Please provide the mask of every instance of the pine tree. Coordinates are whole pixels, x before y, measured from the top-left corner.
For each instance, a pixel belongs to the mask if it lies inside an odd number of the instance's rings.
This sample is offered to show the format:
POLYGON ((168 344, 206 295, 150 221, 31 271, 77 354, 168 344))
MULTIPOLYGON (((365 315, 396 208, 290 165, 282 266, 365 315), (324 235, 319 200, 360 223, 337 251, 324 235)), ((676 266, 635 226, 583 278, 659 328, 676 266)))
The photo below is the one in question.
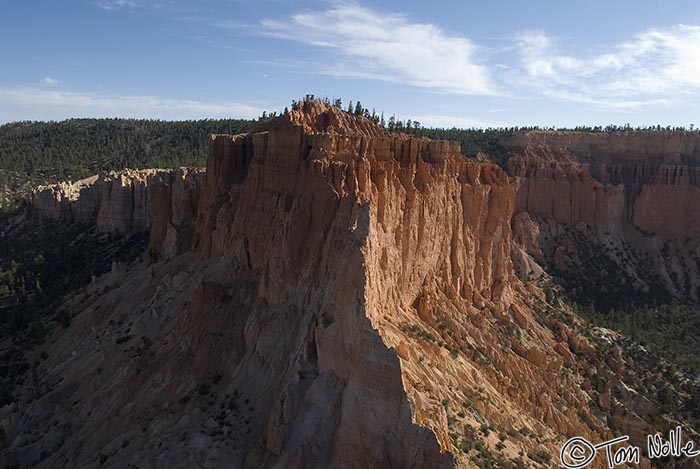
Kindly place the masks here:
POLYGON ((360 102, 361 101, 358 101, 355 107, 354 114, 356 116, 363 116, 363 108, 360 102))

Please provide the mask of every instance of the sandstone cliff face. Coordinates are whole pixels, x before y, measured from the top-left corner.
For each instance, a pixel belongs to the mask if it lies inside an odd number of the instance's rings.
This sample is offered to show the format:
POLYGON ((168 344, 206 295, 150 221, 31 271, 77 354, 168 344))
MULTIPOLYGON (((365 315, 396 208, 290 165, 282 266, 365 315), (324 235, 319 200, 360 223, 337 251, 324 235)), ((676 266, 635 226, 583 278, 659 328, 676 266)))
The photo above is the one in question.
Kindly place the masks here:
POLYGON ((39 223, 63 220, 73 220, 81 222, 95 222, 98 232, 122 235, 144 232, 150 232, 151 243, 158 246, 171 255, 189 248, 200 190, 205 176, 203 169, 180 168, 173 170, 125 170, 92 177, 72 183, 64 182, 48 186, 41 186, 32 192, 27 218, 39 223))
MULTIPOLYGON (((425 467, 449 464, 450 456, 441 453, 433 433, 412 423, 412 411, 401 382, 401 367, 398 357, 386 347, 368 317, 368 301, 365 293, 366 261, 362 253, 370 232, 371 205, 360 187, 369 186, 370 160, 416 160, 422 143, 428 156, 428 142, 411 142, 404 138, 336 133, 333 120, 349 119, 344 113, 334 113, 319 103, 297 110, 269 131, 237 136, 216 136, 208 164, 207 182, 198 213, 195 247, 203 255, 215 258, 230 253, 258 278, 257 300, 298 312, 291 324, 280 321, 268 330, 273 344, 284 343, 291 327, 299 332, 293 340, 269 353, 268 360, 279 362, 277 375, 286 377, 276 384, 268 406, 273 412, 259 417, 264 424, 261 440, 256 442, 265 465, 355 467, 379 466, 425 467), (305 370, 301 385, 294 384, 297 369, 305 370), (313 441, 313 450, 306 448, 313 441)), ((253 367, 252 356, 245 355, 241 362, 253 367)), ((337 130, 348 131, 349 126, 339 125, 337 130)), ((367 126, 366 120, 351 120, 367 126)))
POLYGON ((517 136, 509 142, 511 150, 516 154, 508 160, 508 171, 519 180, 517 210, 550 218, 560 223, 574 224, 580 222, 591 224, 598 223, 620 228, 624 225, 631 225, 639 230, 656 234, 665 240, 695 238, 700 234, 698 208, 700 204, 700 138, 695 134, 634 133, 629 135, 585 134, 570 132, 536 132, 517 136))
MULTIPOLYGON (((387 397, 412 406, 412 420, 433 430, 442 451, 455 451, 455 435, 488 422, 501 429, 520 427, 545 433, 556 442, 564 434, 605 434, 605 425, 586 411, 578 415, 560 409, 586 407, 587 395, 581 390, 565 390, 558 369, 565 360, 578 372, 588 367, 584 360, 577 364, 566 342, 549 358, 558 340, 536 322, 522 298, 530 295, 519 287, 510 262, 511 222, 516 188, 498 167, 466 161, 455 143, 414 139, 363 128, 369 124, 317 103, 307 103, 268 130, 246 135, 215 137, 208 165, 207 183, 198 212, 195 248, 207 257, 234 253, 239 261, 261 276, 258 294, 272 305, 295 303, 297 309, 315 311, 315 342, 319 373, 331 373, 344 383, 341 416, 335 427, 331 463, 340 463, 339 457, 353 465, 377 464, 382 453, 393 462, 418 441, 431 440, 418 431, 386 426, 386 422, 407 421, 406 413, 394 414, 397 404, 386 406, 387 397), (478 411, 449 424, 476 395, 489 404, 474 404, 478 411), (387 346, 394 348, 401 360, 383 358, 387 346), (521 331, 521 338, 511 342, 513 327, 521 331), (353 435, 372 435, 359 442, 353 435), (381 389, 394 389, 394 398, 381 389)), ((265 448, 282 461, 297 449, 288 446, 290 426, 273 419, 271 424, 282 453, 265 448)), ((426 464, 437 449, 427 444, 413 463, 426 464)), ((510 453, 535 447, 534 441, 509 443, 510 453)))
MULTIPOLYGON (((23 465, 65 466, 252 467, 472 467, 475 457, 493 454, 531 466, 550 464, 537 453, 556 454, 564 439, 576 434, 596 441, 611 436, 608 420, 629 410, 611 397, 611 387, 594 391, 592 381, 603 370, 595 346, 559 319, 560 305, 551 303, 535 285, 518 280, 512 262, 533 269, 553 257, 566 265, 566 257, 546 243, 548 230, 577 229, 588 210, 603 234, 622 217, 620 237, 625 233, 624 209, 607 207, 621 189, 613 182, 598 182, 573 155, 565 154, 549 167, 548 156, 525 149, 521 159, 512 158, 513 180, 498 166, 465 160, 457 144, 388 133, 365 119, 355 117, 317 101, 306 101, 275 121, 263 123, 249 134, 213 136, 206 173, 185 171, 128 173, 39 190, 33 202, 39 220, 95 218, 102 231, 120 233, 150 229, 150 248, 164 253, 169 260, 118 266, 62 305, 73 317, 71 328, 53 335, 43 349, 36 350, 37 378, 31 403, 0 409, 0 420, 11 442, 4 454, 23 465), (538 196, 554 180, 551 192, 579 180, 580 190, 603 194, 600 211, 575 201, 555 210, 538 196), (561 169, 562 161, 580 170, 578 179, 561 169)), ((645 421, 618 418, 643 435, 645 421)))
MULTIPOLYGON (((101 453, 112 464, 221 467, 265 466, 286 467, 439 467, 453 464, 430 430, 416 424, 402 384, 400 358, 386 346, 366 315, 364 247, 369 232, 370 212, 368 203, 342 185, 347 164, 333 160, 337 148, 349 145, 337 155, 349 162, 355 145, 372 143, 366 134, 346 140, 311 132, 311 117, 338 118, 346 131, 352 122, 378 131, 364 120, 299 108, 269 130, 235 137, 221 136, 214 139, 207 174, 194 211, 181 210, 172 183, 169 196, 150 189, 144 198, 134 197, 132 207, 166 206, 151 217, 151 248, 168 251, 169 230, 179 238, 182 230, 176 220, 196 214, 194 252, 173 256, 170 261, 115 270, 92 285, 80 300, 65 304, 71 312, 80 311, 70 329, 47 344, 53 358, 41 366, 43 396, 24 411, 6 408, 1 416, 13 438, 12 456, 22 464, 37 464, 42 447, 52 454, 45 464, 93 465, 101 453), (19 438, 31 426, 45 430, 29 441, 19 438), (53 418, 61 418, 71 425, 51 428, 53 418), (82 402, 75 408, 55 402, 82 402)), ((121 228, 110 213, 127 213, 127 220, 148 220, 128 213, 128 198, 113 188, 132 184, 116 180, 99 191, 101 204, 96 216, 121 228)), ((386 139, 382 144, 397 152, 408 139, 386 139)))
POLYGON ((564 132, 534 132, 517 135, 508 143, 512 154, 505 165, 517 184, 514 226, 519 244, 525 246, 528 253, 544 265, 553 266, 560 272, 586 271, 578 257, 591 255, 576 250, 574 237, 595 249, 641 291, 649 291, 659 286, 669 292, 673 299, 697 301, 700 282, 694 253, 700 239, 700 137, 695 133, 662 132, 607 134, 564 132), (531 229, 534 221, 540 234, 535 235, 531 229))

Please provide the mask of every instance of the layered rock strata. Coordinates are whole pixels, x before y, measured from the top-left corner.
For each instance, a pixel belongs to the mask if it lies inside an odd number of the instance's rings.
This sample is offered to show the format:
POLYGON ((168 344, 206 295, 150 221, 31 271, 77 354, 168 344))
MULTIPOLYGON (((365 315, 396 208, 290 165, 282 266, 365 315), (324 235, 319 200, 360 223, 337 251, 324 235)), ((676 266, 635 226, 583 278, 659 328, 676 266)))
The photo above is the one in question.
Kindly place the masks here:
MULTIPOLYGON (((511 258, 515 225, 518 247, 536 267, 530 251, 541 247, 537 227, 519 228, 512 217, 539 210, 537 202, 523 201, 524 177, 513 160, 514 183, 498 166, 466 160, 455 143, 391 134, 366 119, 353 116, 318 101, 307 101, 247 134, 213 136, 206 173, 156 172, 40 191, 34 198, 39 219, 96 217, 101 230, 119 233, 150 228, 150 247, 167 255, 169 261, 143 261, 105 275, 63 305, 74 321, 36 352, 37 367, 31 403, 0 409, 0 420, 10 443, 3 454, 21 465, 68 466, 257 467, 469 467, 489 455, 545 467, 565 439, 576 434, 597 441, 611 436, 608 419, 628 411, 612 397, 610 385, 594 391, 596 347, 553 314, 558 310, 534 284, 518 281, 511 258)), ((620 422, 643 434, 645 421, 619 418, 620 422)))
MULTIPOLYGON (((700 277, 696 252, 700 242, 700 137, 697 133, 668 132, 658 131, 621 133, 533 132, 516 135, 507 143, 511 154, 505 166, 517 185, 514 225, 517 243, 541 265, 565 275, 591 276, 581 258, 601 257, 597 269, 617 270, 620 278, 615 281, 634 285, 634 289, 661 298, 664 291, 668 293, 667 301, 699 301, 700 277)), ((528 264, 518 255, 520 263, 528 264)))
POLYGON ((156 169, 138 170, 125 170, 93 176, 73 183, 65 182, 47 186, 41 186, 32 192, 31 199, 26 211, 25 219, 38 223, 66 220, 96 223, 97 232, 121 235, 149 232, 152 245, 160 247, 170 255, 187 250, 192 237, 194 220, 199 200, 199 194, 205 175, 204 170, 193 168, 180 168, 171 170, 156 169))
MULTIPOLYGON (((383 345, 394 348, 400 359, 401 380, 416 422, 433 430, 443 452, 453 449, 448 422, 477 391, 492 402, 480 409, 505 428, 515 420, 525 428, 544 425, 551 437, 577 431, 584 434, 605 433, 605 426, 588 413, 577 415, 560 409, 578 407, 588 399, 582 391, 564 393, 556 371, 566 359, 575 364, 568 342, 548 358, 557 343, 553 333, 539 326, 520 297, 528 295, 515 279, 510 258, 511 237, 510 224, 515 198, 515 187, 499 167, 464 160, 456 143, 431 141, 392 134, 319 103, 306 103, 266 130, 244 135, 215 137, 208 165, 207 183, 198 214, 195 248, 206 257, 234 253, 239 260, 261 276, 259 294, 273 305, 299 301, 299 292, 325 290, 330 302, 312 306, 322 312, 315 333, 320 370, 327 367, 351 385, 357 372, 373 376, 372 371, 350 364, 371 362, 355 344, 359 341, 357 318, 378 331, 383 345), (344 312, 349 300, 337 300, 337 290, 348 291, 350 272, 337 273, 338 264, 330 259, 345 246, 352 250, 340 256, 343 270, 358 256, 356 295, 363 299, 352 313, 344 312), (496 415, 498 405, 509 409, 509 420, 496 415), (512 328, 524 331, 519 339, 511 340, 512 328), (479 360, 494 361, 490 371, 479 360), (444 402, 453 402, 449 416, 444 402)), ((372 428, 385 428, 359 408, 354 408, 336 429, 339 441, 350 442, 354 433, 372 434, 372 428)), ((461 417, 457 427, 481 425, 482 421, 472 415, 461 417)), ((315 297, 305 292, 301 310, 315 297)), ((363 447, 362 454, 372 454, 371 448, 363 447)), ((345 392, 359 392, 349 386, 345 392)), ((585 370, 585 361, 576 365, 585 370)))

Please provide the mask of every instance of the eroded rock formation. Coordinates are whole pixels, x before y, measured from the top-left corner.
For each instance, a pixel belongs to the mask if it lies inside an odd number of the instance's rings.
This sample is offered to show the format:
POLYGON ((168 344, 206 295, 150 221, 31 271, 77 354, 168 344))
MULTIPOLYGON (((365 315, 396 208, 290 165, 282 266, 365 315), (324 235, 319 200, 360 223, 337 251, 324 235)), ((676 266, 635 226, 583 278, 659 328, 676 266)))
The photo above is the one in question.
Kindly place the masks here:
POLYGON ((632 289, 625 293, 609 291, 609 295, 619 294, 626 300, 634 290, 661 298, 667 293, 667 300, 699 301, 700 279, 696 252, 700 241, 700 137, 695 133, 659 132, 626 132, 615 134, 567 132, 533 132, 516 135, 507 143, 512 154, 505 165, 517 184, 514 225, 517 241, 541 265, 551 267, 562 275, 585 277, 604 269, 617 272, 614 284, 627 283, 632 289), (586 265, 586 258, 596 260, 595 266, 586 265))
MULTIPOLYGON (((688 169, 631 169, 591 158, 604 143, 513 141, 508 173, 495 165, 465 160, 456 143, 392 134, 365 119, 310 99, 246 134, 213 136, 206 173, 152 171, 123 173, 80 183, 45 188, 34 194, 34 214, 40 220, 95 218, 102 231, 120 233, 150 229, 150 249, 164 253, 167 260, 138 262, 101 277, 62 306, 74 320, 34 353, 49 352, 47 360, 39 360, 30 400, 0 409, 0 420, 10 442, 2 454, 20 465, 68 466, 249 467, 468 467, 492 457, 547 467, 565 439, 576 434, 597 441, 611 436, 610 423, 628 427, 637 441, 650 428, 638 409, 648 409, 648 402, 627 405, 623 395, 613 398, 611 384, 598 385, 597 376, 625 366, 622 354, 601 358, 595 345, 562 320, 562 310, 533 283, 519 280, 514 269, 542 274, 549 264, 571 267, 571 251, 559 250, 563 232, 629 242, 629 227, 648 243, 667 242, 694 235, 692 222, 656 230, 653 212, 666 208, 643 192, 675 185, 690 205, 677 210, 693 212, 697 177, 688 169)), ((667 148, 684 148, 680 158, 694 158, 694 146, 685 141, 667 148)))
POLYGON ((87 178, 74 183, 66 182, 38 187, 33 193, 28 209, 29 217, 38 223, 62 220, 87 221, 95 222, 99 232, 123 235, 154 230, 153 239, 158 245, 164 241, 168 223, 178 226, 192 222, 198 203, 199 186, 204 178, 204 171, 199 169, 181 168, 172 170, 161 169, 125 170, 87 178))

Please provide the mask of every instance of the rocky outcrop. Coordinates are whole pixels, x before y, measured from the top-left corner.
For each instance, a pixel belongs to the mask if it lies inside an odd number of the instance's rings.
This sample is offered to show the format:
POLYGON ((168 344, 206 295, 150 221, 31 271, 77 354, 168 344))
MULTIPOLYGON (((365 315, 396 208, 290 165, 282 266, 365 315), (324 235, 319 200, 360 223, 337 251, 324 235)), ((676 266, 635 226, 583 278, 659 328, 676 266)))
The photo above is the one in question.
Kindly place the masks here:
MULTIPOLYGON (((558 180, 562 163, 581 168, 580 184, 608 188, 571 155, 556 157, 550 173, 527 169, 548 159, 523 151, 521 166, 512 158, 513 180, 497 165, 469 161, 460 154, 458 144, 389 133, 367 119, 353 116, 319 101, 307 100, 276 120, 262 122, 249 134, 212 136, 206 173, 183 171, 115 175, 78 186, 64 185, 37 192, 34 204, 38 219, 95 217, 102 231, 121 233, 150 228, 150 249, 166 254, 167 260, 146 259, 105 275, 64 303, 73 323, 36 352, 49 351, 37 364, 32 401, 0 410, 0 420, 10 443, 3 454, 19 465, 143 467, 467 467, 500 459, 545 466, 568 436, 577 435, 597 441, 610 437, 609 417, 623 415, 608 386, 595 391, 593 382, 604 366, 595 345, 562 320, 565 310, 533 284, 516 278, 513 258, 521 269, 538 267, 550 255, 547 230, 581 229, 583 202, 551 210, 538 197, 548 179, 558 180)), ((618 210, 603 206, 592 218, 603 227, 617 226, 618 210)), ((641 435, 645 421, 634 423, 641 435)))
MULTIPOLYGON (((265 465, 334 466, 364 467, 380 465, 418 467, 448 465, 450 458, 430 431, 415 424, 402 382, 400 362, 371 324, 366 290, 367 262, 364 254, 372 226, 373 178, 393 167, 415 165, 421 158, 441 160, 454 155, 454 145, 391 136, 372 127, 378 136, 351 133, 341 122, 346 118, 368 127, 367 121, 336 112, 319 103, 310 102, 276 122, 272 129, 244 135, 214 137, 208 162, 207 183, 200 204, 194 248, 204 256, 214 258, 233 253, 239 262, 258 277, 257 295, 260 301, 299 312, 295 324, 281 324, 269 332, 273 343, 287 343, 287 348, 277 347, 268 359, 280 362, 279 376, 294 377, 293 369, 301 368, 309 382, 301 387, 286 379, 270 389, 277 393, 270 402, 271 414, 259 417, 265 424, 259 450, 265 465), (291 327, 301 330, 290 342, 287 330, 291 327), (310 126, 308 122, 326 122, 319 128, 310 126), (304 450, 312 441, 316 451, 304 450), (313 388, 314 399, 310 400, 308 394, 313 388), (288 368, 289 357, 296 357, 288 368), (297 403, 287 410, 288 402, 297 403)), ((241 362, 252 367, 250 355, 241 362)))
POLYGON ((700 139, 697 133, 659 132, 625 132, 616 134, 564 132, 532 132, 515 135, 507 144, 511 154, 505 165, 517 184, 514 227, 523 228, 533 223, 524 221, 524 217, 537 222, 541 236, 533 245, 531 232, 516 230, 518 244, 529 246, 528 253, 542 265, 554 267, 557 272, 591 275, 579 257, 601 257, 597 270, 603 263, 614 269, 638 290, 645 292, 661 289, 669 292, 669 299, 698 301, 698 267, 693 253, 700 241, 700 139), (588 252, 582 252, 581 243, 587 246, 588 252))
POLYGON ((588 224, 603 224, 619 229, 628 224, 643 232, 653 233, 665 240, 696 238, 700 234, 698 209, 700 205, 700 137, 695 133, 686 134, 675 132, 666 134, 661 132, 608 134, 561 132, 535 132, 518 135, 509 142, 510 150, 516 153, 507 162, 509 173, 516 177, 519 183, 516 209, 537 216, 550 218, 559 223, 575 224, 581 222, 588 224))
POLYGON ((31 192, 30 206, 31 216, 36 222, 53 221, 72 219, 83 221, 95 219, 97 211, 99 191, 92 187, 100 177, 96 175, 73 183, 69 182, 60 182, 54 185, 40 186, 31 192))
POLYGON ((48 186, 41 186, 33 191, 27 209, 27 218, 39 223, 66 220, 96 223, 98 232, 125 235, 136 233, 149 232, 152 245, 160 248, 170 256, 188 248, 193 232, 193 224, 198 203, 200 187, 204 178, 204 170, 189 168, 180 168, 171 170, 148 169, 144 170, 125 170, 95 176, 75 182, 63 182, 48 186))
MULTIPOLYGON (((341 402, 365 403, 342 409, 331 446, 355 465, 374 463, 380 453, 395 461, 407 448, 397 442, 423 440, 419 430, 398 430, 383 424, 406 418, 384 412, 386 398, 410 404, 412 421, 431 429, 442 451, 459 453, 460 435, 487 422, 504 432, 515 427, 559 441, 566 434, 608 435, 605 425, 593 412, 564 410, 587 408, 588 392, 561 380, 560 366, 585 375, 592 365, 579 355, 586 341, 570 331, 565 335, 542 326, 531 293, 515 278, 511 261, 511 219, 515 205, 516 187, 500 168, 463 159, 456 143, 428 141, 384 132, 362 120, 310 101, 268 127, 246 135, 213 137, 206 186, 200 202, 194 244, 199 254, 213 258, 230 254, 259 277, 258 295, 271 305, 294 304, 299 311, 313 311, 306 320, 315 325, 314 338, 319 375, 332 372, 344 385, 341 402), (374 394, 376 381, 397 394, 374 394), (353 438, 355 434, 375 435, 360 443, 353 438), (396 352, 380 360, 386 347, 396 352)), ((271 418, 275 447, 264 446, 271 461, 286 461, 296 439, 289 440, 290 424, 271 418)), ((514 455, 521 449, 536 451, 541 443, 513 438, 509 446, 514 455)), ((497 441, 486 445, 496 453, 497 441)), ((302 410, 294 418, 306 418, 302 410)))
MULTIPOLYGON (((311 102, 312 108, 298 108, 260 132, 237 136, 217 136, 212 142, 208 171, 194 211, 174 211, 174 184, 168 194, 149 189, 144 206, 162 205, 151 219, 151 248, 168 251, 170 236, 182 236, 177 220, 195 216, 193 250, 148 267, 145 263, 100 278, 79 302, 69 302, 65 307, 81 311, 71 328, 49 343, 54 358, 40 370, 49 393, 21 415, 3 413, 13 440, 30 424, 41 429, 48 405, 60 394, 63 402, 90 402, 80 408, 59 405, 48 414, 71 422, 70 428, 48 429, 30 443, 17 440, 10 455, 21 464, 38 463, 38 447, 50 447, 49 464, 86 465, 108 456, 108 464, 285 467, 439 467, 453 465, 452 459, 429 429, 416 424, 412 405, 403 387, 400 359, 384 342, 367 315, 365 247, 370 228, 370 206, 359 192, 351 161, 369 158, 373 151, 356 155, 357 145, 373 145, 368 135, 351 133, 346 121, 385 135, 376 154, 392 161, 445 153, 455 146, 392 137, 365 121, 311 102), (145 337, 150 348, 140 365, 114 350, 132 338, 145 337), (312 130, 335 116, 340 123, 323 133, 312 130), (144 417, 150 442, 140 437, 137 422, 144 417), (111 422, 96 432, 94 415, 111 422), (64 381, 66 365, 74 372, 64 381), (84 351, 73 356, 66 348, 84 351), (131 443, 113 446, 115 439, 131 443), (128 409, 116 411, 128 402, 128 409)), ((103 189, 98 217, 114 221, 127 205, 119 192, 103 189)))

